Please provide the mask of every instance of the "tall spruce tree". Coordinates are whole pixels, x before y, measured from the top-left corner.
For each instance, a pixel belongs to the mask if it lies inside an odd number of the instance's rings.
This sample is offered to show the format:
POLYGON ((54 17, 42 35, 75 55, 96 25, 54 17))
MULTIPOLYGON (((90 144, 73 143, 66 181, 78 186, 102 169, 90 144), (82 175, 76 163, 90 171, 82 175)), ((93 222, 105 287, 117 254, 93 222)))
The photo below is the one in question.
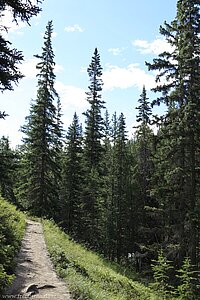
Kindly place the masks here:
POLYGON ((106 257, 110 258, 110 253, 111 247, 110 238, 112 238, 109 232, 110 228, 111 208, 111 184, 112 180, 111 175, 111 160, 112 154, 111 133, 111 124, 108 111, 106 110, 104 118, 105 122, 104 133, 103 141, 102 144, 104 148, 104 154, 102 159, 103 181, 103 185, 102 194, 103 198, 102 207, 102 218, 104 226, 102 229, 104 237, 104 242, 102 251, 106 257))
POLYGON ((150 128, 150 118, 152 114, 149 100, 147 97, 145 86, 144 85, 142 92, 138 101, 140 105, 136 108, 138 111, 137 119, 135 120, 140 124, 135 128, 137 128, 136 135, 138 147, 138 173, 139 179, 141 186, 141 191, 142 205, 143 207, 150 204, 149 188, 149 184, 150 178, 152 171, 152 161, 151 157, 152 147, 152 138, 153 134, 150 128))
POLYGON ((66 147, 64 151, 62 176, 62 213, 61 211, 62 219, 62 223, 69 233, 75 237, 79 240, 81 240, 82 234, 82 200, 83 176, 83 167, 82 156, 83 152, 82 143, 83 138, 82 135, 82 127, 79 123, 78 115, 75 112, 72 123, 69 127, 66 138, 66 147))
POLYGON ((200 53, 199 40, 200 18, 199 11, 200 0, 179 0, 177 3, 177 14, 175 20, 159 28, 161 33, 172 47, 172 51, 161 53, 158 58, 151 63, 147 64, 150 70, 160 70, 156 80, 158 84, 154 91, 157 92, 162 92, 162 96, 157 98, 154 104, 158 104, 163 101, 168 108, 167 114, 163 119, 162 130, 160 133, 160 140, 159 151, 162 155, 162 159, 157 158, 157 164, 156 169, 161 171, 159 175, 157 171, 157 178, 163 178, 156 183, 157 187, 155 189, 165 212, 165 236, 164 240, 169 252, 180 267, 184 256, 189 255, 192 260, 192 264, 199 264, 199 213, 200 209, 199 170, 200 145, 199 141, 200 125, 200 101, 199 97, 200 93, 199 83, 200 79, 199 62, 200 53), (159 83, 164 76, 164 83, 159 83))
POLYGON ((127 185, 128 164, 127 155, 127 146, 126 148, 127 136, 125 118, 122 112, 119 117, 118 124, 117 136, 116 145, 116 158, 117 162, 116 177, 116 184, 117 192, 115 196, 116 214, 116 222, 117 242, 116 249, 117 259, 119 262, 122 256, 127 256, 127 235, 128 225, 127 220, 128 212, 127 185))
POLYGON ((61 171, 60 162, 60 141, 62 134, 61 122, 60 121, 60 112, 57 111, 57 101, 59 104, 59 98, 54 86, 55 79, 54 68, 55 65, 51 39, 53 30, 53 26, 52 21, 49 21, 47 25, 44 37, 44 45, 42 49, 42 54, 35 56, 41 61, 37 64, 38 76, 38 83, 37 98, 31 105, 30 114, 26 119, 27 121, 22 130, 25 135, 24 139, 26 156, 25 173, 28 180, 26 186, 26 193, 28 200, 30 210, 35 214, 39 216, 46 216, 56 218, 58 209, 59 199, 59 180, 61 171))
POLYGON ((101 78, 102 74, 102 68, 100 62, 100 55, 98 52, 97 48, 95 48, 94 54, 87 70, 89 76, 90 84, 88 87, 89 91, 86 92, 87 100, 91 107, 83 114, 87 117, 86 118, 84 145, 84 156, 85 172, 84 195, 83 194, 84 202, 84 207, 83 207, 85 218, 84 224, 86 237, 85 238, 90 244, 97 248, 100 243, 102 234, 101 229, 101 220, 102 198, 102 158, 104 149, 102 143, 104 125, 104 121, 101 112, 104 107, 105 102, 101 99, 102 97, 101 92, 103 83, 101 78))
POLYGON ((136 162, 137 160, 134 176, 136 178, 137 186, 137 215, 136 217, 138 220, 137 243, 139 247, 139 252, 144 252, 143 254, 146 264, 149 264, 151 259, 157 254, 157 247, 160 247, 159 243, 160 239, 162 222, 161 222, 159 206, 155 198, 151 196, 151 184, 152 176, 154 172, 154 165, 153 161, 154 153, 153 145, 154 141, 154 135, 152 129, 150 128, 152 113, 152 109, 144 86, 142 92, 138 101, 140 105, 136 108, 138 111, 136 121, 140 124, 134 127, 137 129, 135 135, 136 147, 136 162))
MULTIPOLYGON (((115 150, 116 146, 117 135, 118 125, 118 120, 116 112, 115 112, 112 117, 110 131, 111 129, 111 150, 109 155, 109 159, 107 156, 106 158, 106 162, 109 169, 108 168, 109 175, 107 187, 108 189, 107 193, 108 199, 107 218, 106 223, 107 227, 106 234, 106 255, 107 255, 109 259, 114 260, 116 257, 116 243, 117 239, 116 226, 116 206, 114 200, 114 196, 116 192, 116 170, 117 166, 115 150)), ((108 123, 107 126, 108 128, 108 123)))
POLYGON ((101 93, 103 84, 102 78, 102 68, 100 62, 100 55, 98 51, 96 47, 91 62, 87 70, 89 76, 90 84, 88 87, 89 91, 86 92, 87 100, 91 107, 83 114, 86 116, 85 137, 85 155, 87 162, 89 168, 97 167, 101 161, 103 149, 101 143, 102 137, 103 139, 104 121, 101 112, 104 107, 105 102, 101 99, 102 97, 101 93))
POLYGON ((121 113, 118 120, 116 118, 116 113, 113 117, 114 134, 113 147, 113 153, 111 173, 111 189, 110 216, 109 237, 110 245, 111 259, 116 258, 119 263, 122 258, 127 257, 128 248, 129 226, 129 210, 128 187, 128 180, 129 170, 128 161, 127 140, 127 136, 125 120, 123 113, 121 113))

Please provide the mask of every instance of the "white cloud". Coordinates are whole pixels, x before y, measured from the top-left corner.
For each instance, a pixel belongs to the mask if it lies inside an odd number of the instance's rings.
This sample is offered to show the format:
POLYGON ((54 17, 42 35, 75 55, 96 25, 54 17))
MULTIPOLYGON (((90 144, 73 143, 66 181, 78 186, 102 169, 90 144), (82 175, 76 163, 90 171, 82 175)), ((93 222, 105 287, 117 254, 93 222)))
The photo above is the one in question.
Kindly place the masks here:
POLYGON ((79 26, 81 25, 76 24, 72 26, 67 26, 63 29, 67 32, 74 32, 79 31, 77 32, 82 32, 85 30, 79 26))
POLYGON ((125 49, 124 47, 120 48, 112 48, 108 49, 108 52, 110 52, 115 56, 117 56, 121 54, 125 49))
POLYGON ((170 52, 173 50, 172 46, 165 40, 160 38, 156 38, 154 41, 150 42, 149 42, 146 40, 136 40, 132 42, 133 46, 135 46, 139 48, 138 51, 142 54, 153 54, 157 55, 165 51, 170 52))
POLYGON ((81 88, 74 86, 70 85, 66 85, 61 82, 57 81, 55 85, 55 87, 61 99, 62 105, 64 110, 69 109, 67 108, 81 109, 86 108, 88 104, 87 100, 86 102, 86 97, 85 90, 81 88))
POLYGON ((144 85, 145 85, 147 90, 148 90, 154 86, 155 86, 155 77, 151 74, 146 73, 145 71, 139 68, 138 64, 131 64, 126 67, 111 66, 113 65, 108 66, 106 70, 104 70, 102 78, 104 83, 104 90, 112 90, 116 88, 124 89, 132 87, 136 87, 141 90, 143 86, 144 85))
POLYGON ((23 75, 25 75, 26 78, 31 79, 35 78, 38 72, 37 73, 36 66, 37 62, 38 64, 38 59, 36 58, 31 58, 33 59, 29 59, 25 61, 20 66, 20 71, 21 71, 23 75))

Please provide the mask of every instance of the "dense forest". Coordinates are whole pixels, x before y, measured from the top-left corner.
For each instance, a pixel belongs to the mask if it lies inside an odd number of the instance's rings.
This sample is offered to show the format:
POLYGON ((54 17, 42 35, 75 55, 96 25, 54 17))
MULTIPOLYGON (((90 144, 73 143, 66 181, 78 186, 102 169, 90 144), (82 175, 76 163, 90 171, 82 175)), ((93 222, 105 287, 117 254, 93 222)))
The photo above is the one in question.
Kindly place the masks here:
MULTIPOLYGON (((126 119, 123 113, 110 115, 102 98, 103 83, 102 78, 103 70, 98 49, 95 49, 87 70, 89 83, 86 95, 89 107, 83 114, 85 118, 85 124, 79 123, 79 116, 75 112, 67 132, 63 131, 62 114, 62 102, 55 88, 56 77, 54 71, 55 63, 52 43, 53 21, 48 21, 41 53, 37 55, 37 98, 31 102, 29 114, 21 128, 24 137, 21 145, 14 150, 9 145, 9 139, 3 136, 0 141, 0 195, 24 211, 28 211, 35 216, 52 219, 76 241, 101 254, 108 259, 133 268, 143 276, 154 277, 156 288, 176 286, 182 282, 182 289, 188 290, 188 296, 180 299, 198 299, 191 296, 198 292, 198 272, 200 264, 200 84, 200 45, 199 0, 177 0, 177 17, 169 24, 165 22, 160 28, 160 33, 172 47, 172 51, 160 53, 152 62, 146 62, 147 69, 156 71, 155 100, 150 101, 145 86, 138 97, 137 116, 134 138, 130 139, 126 127, 126 119), (164 103, 167 112, 159 116, 154 114, 154 107, 164 103), (153 124, 157 129, 156 133, 152 129, 153 124)), ((22 53, 9 48, 9 43, 0 37, 1 53, 5 53, 1 60, 0 87, 2 91, 12 89, 12 85, 24 76, 17 70, 17 65, 23 58, 22 53)), ((25 23, 41 10, 36 6, 26 7, 28 14, 20 5, 15 7, 14 17, 19 16, 25 23)), ((1 111, 1 118, 6 117, 6 113, 1 111)), ((2 13, 5 4, 0 9, 2 13)))

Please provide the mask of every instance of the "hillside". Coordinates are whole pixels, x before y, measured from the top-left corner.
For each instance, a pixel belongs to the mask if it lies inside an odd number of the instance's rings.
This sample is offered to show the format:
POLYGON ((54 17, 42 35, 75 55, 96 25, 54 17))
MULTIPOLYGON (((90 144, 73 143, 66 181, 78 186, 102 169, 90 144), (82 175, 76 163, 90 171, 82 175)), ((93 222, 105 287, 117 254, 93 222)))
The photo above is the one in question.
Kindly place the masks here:
POLYGON ((96 253, 88 250, 82 245, 78 244, 52 221, 44 219, 37 219, 37 222, 26 220, 26 215, 16 209, 15 206, 10 204, 2 198, 0 198, 0 237, 1 241, 0 246, 0 296, 4 292, 4 298, 8 295, 12 295, 14 300, 18 295, 28 295, 30 287, 37 287, 33 294, 36 299, 40 299, 41 295, 50 296, 56 294, 56 299, 95 300, 136 300, 187 299, 198 299, 198 296, 190 293, 190 286, 185 290, 188 281, 186 276, 184 283, 178 287, 180 297, 174 298, 176 294, 170 294, 163 290, 158 289, 158 294, 150 288, 139 282, 138 275, 115 263, 105 259, 96 253))
POLYGON ((117 300, 146 299, 150 299, 155 300, 160 298, 154 294, 151 290, 140 283, 130 279, 124 275, 125 269, 121 268, 116 264, 107 261, 96 254, 87 250, 82 246, 73 241, 53 223, 47 220, 43 221, 45 239, 46 239, 47 246, 53 262, 59 275, 66 281, 75 299, 117 300))
MULTIPOLYGON (((118 300, 143 299, 160 299, 152 293, 150 289, 139 283, 130 279, 124 275, 125 270, 118 265, 107 261, 103 259, 98 255, 87 250, 82 246, 73 241, 51 221, 42 220, 42 223, 47 246, 53 263, 58 274, 63 278, 70 290, 74 299, 118 300)), ((45 264, 44 245, 42 239, 42 231, 38 232, 34 226, 30 226, 35 230, 31 231, 28 225, 25 234, 26 222, 25 223, 26 215, 17 210, 15 206, 0 197, 0 237, 1 241, 0 246, 0 296, 9 285, 7 291, 14 292, 18 291, 25 285, 30 287, 30 283, 38 282, 42 280, 36 268, 33 268, 34 253, 37 253, 37 262, 34 263, 40 267, 40 274, 47 274, 45 264), (22 245, 19 255, 16 255, 22 245), (30 269, 30 262, 32 267, 30 269), (16 260, 13 259, 17 256, 16 260)), ((34 223, 28 220, 27 224, 34 223)), ((50 277, 52 281, 52 274, 50 277)))

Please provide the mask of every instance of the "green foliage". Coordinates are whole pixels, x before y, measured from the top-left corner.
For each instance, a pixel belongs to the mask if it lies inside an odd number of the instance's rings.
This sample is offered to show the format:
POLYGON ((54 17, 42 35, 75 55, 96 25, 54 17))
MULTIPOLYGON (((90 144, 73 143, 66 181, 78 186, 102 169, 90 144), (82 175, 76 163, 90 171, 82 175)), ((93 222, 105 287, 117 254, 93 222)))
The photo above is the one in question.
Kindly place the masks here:
POLYGON ((153 260, 152 268, 153 272, 154 283, 151 284, 152 288, 160 294, 158 295, 162 295, 163 299, 167 299, 170 294, 170 290, 171 288, 168 282, 169 282, 169 270, 173 268, 170 264, 171 264, 171 262, 167 260, 167 259, 164 255, 162 248, 158 254, 158 258, 156 262, 156 260, 153 260))
MULTIPOLYGON (((0 48, 1 58, 0 81, 0 91, 13 90, 13 83, 17 84, 18 82, 23 76, 18 67, 18 66, 23 60, 23 56, 21 51, 19 51, 15 48, 10 48, 11 44, 7 39, 6 41, 1 33, 0 38, 0 48)), ((29 23, 30 18, 37 15, 41 10, 38 5, 42 1, 36 0, 38 1, 29 1, 23 2, 25 1, 19 0, 15 1, 1 0, 0 9, 0 17, 4 16, 4 12, 7 8, 11 11, 13 20, 17 25, 19 20, 23 22, 29 23)), ((9 31, 9 29, 2 25, 0 27, 0 31, 9 31)), ((4 118, 6 113, 0 113, 0 118, 4 118)))
POLYGON ((151 90, 159 93, 157 98, 151 105, 159 105, 163 102, 167 108, 167 114, 157 119, 156 123, 161 126, 161 130, 158 134, 159 142, 157 149, 155 166, 157 181, 154 182, 159 204, 164 210, 164 240, 168 242, 168 248, 172 258, 178 260, 175 262, 179 267, 187 253, 190 257, 193 265, 199 265, 198 247, 199 239, 198 228, 197 224, 192 217, 199 208, 199 195, 200 191, 199 170, 200 145, 199 141, 200 123, 199 110, 200 112, 200 103, 199 99, 200 91, 199 85, 200 77, 199 67, 200 63, 199 48, 200 39, 199 32, 200 25, 199 0, 177 0, 177 13, 175 19, 169 24, 165 22, 164 26, 160 26, 160 32, 171 46, 171 51, 159 54, 158 58, 154 59, 152 64, 146 63, 150 70, 158 71, 156 78, 157 86, 151 90), (172 254, 172 247, 174 250, 172 254))
POLYGON ((95 48, 94 54, 91 60, 91 62, 87 70, 89 76, 90 84, 88 87, 89 91, 86 92, 87 100, 91 107, 83 114, 86 116, 85 137, 84 150, 85 154, 85 158, 87 166, 91 171, 92 166, 93 167, 97 168, 101 161, 102 156, 103 148, 101 144, 101 140, 103 136, 103 119, 101 115, 101 111, 104 107, 105 102, 101 99, 102 97, 101 92, 103 83, 101 78, 102 76, 102 68, 100 62, 100 55, 98 52, 97 48, 95 48))
MULTIPOLYGON (((180 283, 177 288, 178 299, 183 300, 192 300, 199 299, 196 297, 198 297, 196 293, 195 292, 195 283, 197 280, 197 276, 198 278, 197 272, 195 272, 193 267, 191 264, 191 259, 187 257, 186 257, 183 263, 182 268, 178 270, 179 275, 178 273, 177 277, 179 278, 180 282, 180 283)), ((200 288, 196 286, 196 292, 200 288)))
MULTIPOLYGON (((143 87, 142 93, 138 101, 139 105, 136 109, 138 110, 137 119, 138 125, 134 127, 137 129, 135 135, 135 150, 136 148, 135 158, 136 162, 133 176, 134 176, 137 187, 136 194, 136 204, 138 216, 137 236, 136 240, 140 250, 146 253, 146 260, 145 264, 148 269, 151 258, 155 258, 156 250, 160 248, 161 234, 161 229, 162 225, 158 207, 159 207, 158 201, 151 193, 153 173, 155 173, 154 164, 154 159, 156 152, 154 148, 154 142, 156 138, 151 127, 150 128, 151 123, 152 109, 148 100, 145 87, 143 87)), ((138 271, 141 271, 141 266, 138 271)))
POLYGON ((72 123, 69 127, 66 138, 66 145, 63 152, 62 165, 62 178, 61 201, 62 211, 60 216, 62 225, 71 235, 76 237, 79 241, 82 235, 82 231, 81 227, 82 223, 82 197, 81 199, 83 183, 83 178, 82 143, 82 129, 77 115, 75 112, 72 123))
MULTIPOLYGON (((96 47, 90 64, 87 70, 90 83, 86 94, 89 107, 84 114, 86 118, 84 136, 76 114, 68 130, 66 148, 62 152, 62 129, 60 99, 54 87, 55 79, 54 69, 55 65, 51 40, 53 29, 52 21, 48 23, 45 34, 42 54, 36 56, 40 61, 37 66, 38 72, 38 88, 36 101, 32 102, 26 125, 22 129, 25 134, 24 145, 19 149, 20 157, 18 176, 19 180, 15 187, 18 197, 24 208, 39 216, 52 217, 69 232, 72 237, 103 254, 108 258, 125 264, 131 262, 132 266, 151 275, 150 262, 162 245, 165 246, 166 258, 161 250, 152 267, 154 278, 153 288, 163 298, 171 297, 169 282, 176 283, 167 257, 173 261, 174 266, 180 267, 185 256, 189 254, 191 261, 185 260, 178 276, 181 283, 176 290, 180 299, 193 299, 193 273, 190 263, 199 266, 199 252, 200 206, 199 202, 200 188, 199 166, 200 162, 200 150, 199 51, 199 0, 177 0, 177 14, 174 21, 160 28, 160 32, 171 46, 171 52, 163 52, 148 65, 149 69, 158 71, 156 79, 157 85, 152 91, 161 92, 151 106, 144 87, 140 96, 138 110, 135 140, 128 141, 124 114, 120 114, 119 118, 114 114, 111 127, 107 111, 104 121, 101 114, 105 103, 102 99, 102 68, 100 64, 100 56, 96 47), (155 135, 150 127, 153 106, 161 103, 167 106, 167 113, 159 117, 154 115, 154 122, 160 127, 155 135), (133 261, 128 260, 128 253, 133 261)), ((45 223, 48 246, 59 274, 68 279, 76 299, 153 299, 148 290, 114 271, 113 265, 109 269, 107 263, 68 240, 49 222, 45 223)), ((13 157, 6 140, 0 142, 0 186, 2 195, 11 198, 13 157)), ((14 237, 4 244, 4 235, 1 236, 2 247, 0 253, 5 262, 0 268, 1 279, 4 285, 11 279, 7 271, 11 263, 15 247, 12 243, 14 237)), ((18 17, 28 22, 26 15, 14 11, 14 20, 18 17)), ((4 51, 8 45, 0 39, 0 46, 4 51)), ((12 89, 8 82, 6 89, 12 89)), ((28 6, 32 1, 27 1, 28 6)))
MULTIPOLYGON (((150 105, 149 98, 147 98, 147 95, 145 86, 143 86, 142 94, 141 94, 139 99, 138 101, 140 105, 135 109, 138 109, 137 122, 141 123, 143 125, 151 124, 150 123, 150 117, 152 114, 152 110, 150 105)), ((140 127, 140 125, 139 126, 136 127, 140 127)))
POLYGON ((100 62, 100 55, 96 47, 91 62, 87 70, 89 77, 90 84, 86 93, 88 102, 90 106, 84 114, 86 117, 85 124, 85 133, 83 147, 84 177, 82 199, 83 204, 82 208, 83 216, 82 222, 83 228, 83 239, 93 247, 98 248, 98 245, 103 244, 99 235, 102 229, 102 220, 101 216, 102 208, 102 196, 103 190, 102 186, 103 178, 103 163, 102 163, 104 151, 102 143, 104 126, 104 122, 101 114, 105 102, 101 99, 102 97, 101 92, 103 83, 101 78, 102 76, 102 68, 100 62))
POLYGON ((10 284, 13 278, 13 272, 14 264, 13 259, 20 247, 22 238, 24 234, 25 228, 25 217, 23 214, 16 210, 16 208, 0 197, 0 294, 2 293, 6 286, 10 284))
POLYGON ((61 175, 61 165, 60 161, 61 149, 62 127, 60 108, 60 101, 57 93, 54 87, 55 78, 54 69, 55 65, 53 49, 51 41, 53 29, 52 21, 49 21, 46 27, 44 38, 44 45, 42 49, 42 54, 36 56, 40 61, 36 67, 39 71, 37 75, 38 81, 37 99, 31 105, 30 114, 26 119, 26 125, 21 129, 25 135, 24 141, 25 145, 24 147, 25 151, 23 159, 24 182, 21 186, 23 191, 25 190, 26 195, 29 205, 29 209, 38 216, 45 216, 57 218, 59 209, 58 204, 61 175))
MULTIPOLYGON (((1 91, 8 90, 13 90, 13 88, 12 84, 14 83, 16 84, 23 76, 22 74, 17 67, 17 65, 21 63, 23 60, 23 56, 21 51, 17 51, 17 49, 10 49, 10 43, 7 41, 1 36, 0 37, 0 49, 1 53, 6 53, 2 57, 1 69, 0 74, 0 89, 1 91)), ((4 118, 6 113, 2 113, 0 117, 0 118, 4 118)))
POLYGON ((5 270, 3 265, 1 263, 0 265, 0 295, 2 294, 5 288, 11 284, 13 279, 14 279, 14 275, 8 275, 5 270))
POLYGON ((129 231, 129 220, 128 215, 129 211, 130 199, 128 196, 128 185, 130 173, 128 158, 127 137, 126 124, 124 115, 121 113, 117 121, 117 126, 114 138, 114 143, 112 151, 113 155, 112 160, 111 179, 112 177, 112 191, 111 206, 110 208, 113 213, 113 218, 111 226, 114 233, 112 238, 114 243, 113 246, 115 248, 111 250, 115 253, 115 256, 119 262, 121 258, 126 257, 128 253, 127 240, 128 235, 129 231))
POLYGON ((65 279, 73 295, 74 299, 119 300, 141 299, 150 299, 154 300, 163 299, 157 296, 148 288, 137 282, 133 281, 124 275, 125 271, 123 268, 118 267, 113 263, 108 262, 100 257, 98 255, 87 250, 82 246, 69 239, 69 237, 50 221, 43 221, 44 228, 44 232, 48 249, 52 258, 54 264, 59 275, 65 279))
POLYGON ((14 184, 15 178, 14 180, 16 165, 16 156, 15 152, 11 149, 9 144, 9 140, 3 136, 0 140, 0 192, 1 196, 5 198, 11 202, 15 202, 15 198, 13 188, 14 188, 14 184))

